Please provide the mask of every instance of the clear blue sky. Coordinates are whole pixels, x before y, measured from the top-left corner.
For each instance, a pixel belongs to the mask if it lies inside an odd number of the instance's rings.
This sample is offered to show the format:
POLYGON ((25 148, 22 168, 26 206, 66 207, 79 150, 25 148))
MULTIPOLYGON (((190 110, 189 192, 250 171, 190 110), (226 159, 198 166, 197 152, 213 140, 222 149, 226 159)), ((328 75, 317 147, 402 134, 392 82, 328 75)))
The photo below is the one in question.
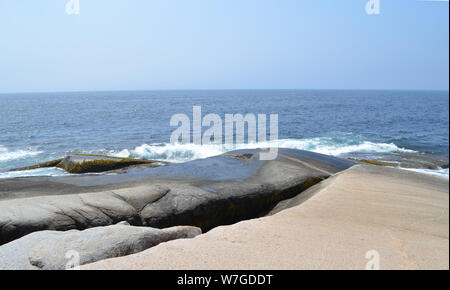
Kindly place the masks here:
POLYGON ((80 15, 66 15, 65 5, 68 0, 0 0, 0 92, 178 89, 310 88, 325 89, 430 89, 449 90, 449 2, 428 2, 413 0, 381 0, 381 14, 368 16, 365 11, 366 0, 80 0, 80 15))

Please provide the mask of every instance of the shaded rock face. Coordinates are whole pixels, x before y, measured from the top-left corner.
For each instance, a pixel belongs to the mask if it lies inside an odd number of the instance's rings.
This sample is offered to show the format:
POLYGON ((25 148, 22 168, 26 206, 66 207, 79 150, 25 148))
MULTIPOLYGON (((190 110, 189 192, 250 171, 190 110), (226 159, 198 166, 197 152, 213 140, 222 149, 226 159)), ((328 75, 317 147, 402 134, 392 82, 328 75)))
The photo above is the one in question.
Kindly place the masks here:
POLYGON ((111 226, 94 228, 82 231, 69 231, 65 232, 43 231, 33 233, 0 247, 0 269, 30 269, 61 270, 110 258, 119 257, 136 253, 170 240, 192 238, 202 233, 200 228, 182 226, 164 229, 159 229, 129 226, 126 222, 111 226))
POLYGON ((24 179, 4 181, 0 182, 0 196, 6 196, 0 200, 0 244, 6 243, 35 231, 50 230, 64 231, 74 229, 82 230, 87 228, 111 225, 121 221, 126 221, 133 225, 162 228, 180 225, 197 226, 207 231, 217 226, 231 224, 239 221, 264 215, 282 200, 291 198, 331 175, 354 165, 351 161, 305 151, 286 149, 279 149, 278 159, 271 161, 260 161, 259 156, 260 150, 241 150, 230 153, 232 157, 220 156, 164 167, 131 171, 127 174, 98 176, 79 176, 68 178, 39 179, 34 178, 27 181, 40 190, 31 191, 24 179), (69 194, 57 194, 68 185, 72 186, 69 194), (8 199, 7 196, 27 196, 33 197, 8 199), (1 186, 2 182, 7 190, 2 193, 1 186), (105 187, 110 182, 117 182, 122 181, 105 187), (79 193, 76 193, 78 183, 79 193), (79 185, 89 184, 89 187, 79 185), (86 192, 87 188, 93 191, 86 192))

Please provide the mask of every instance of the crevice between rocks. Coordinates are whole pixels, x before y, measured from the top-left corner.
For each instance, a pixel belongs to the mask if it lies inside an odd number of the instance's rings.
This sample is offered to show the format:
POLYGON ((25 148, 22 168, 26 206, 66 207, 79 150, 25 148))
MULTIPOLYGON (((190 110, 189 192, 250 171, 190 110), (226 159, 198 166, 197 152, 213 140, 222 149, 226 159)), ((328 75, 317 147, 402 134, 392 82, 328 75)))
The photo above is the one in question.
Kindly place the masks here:
POLYGON ((203 203, 192 209, 179 214, 166 216, 162 218, 149 218, 144 222, 145 226, 159 228, 165 228, 180 225, 184 225, 195 226, 201 228, 203 233, 205 233, 219 226, 224 226, 251 219, 263 217, 267 215, 282 201, 296 197, 313 186, 327 179, 327 177, 319 177, 315 178, 309 178, 301 183, 283 190, 275 194, 270 187, 265 194, 253 195, 245 195, 222 200, 218 200, 208 203, 203 203))

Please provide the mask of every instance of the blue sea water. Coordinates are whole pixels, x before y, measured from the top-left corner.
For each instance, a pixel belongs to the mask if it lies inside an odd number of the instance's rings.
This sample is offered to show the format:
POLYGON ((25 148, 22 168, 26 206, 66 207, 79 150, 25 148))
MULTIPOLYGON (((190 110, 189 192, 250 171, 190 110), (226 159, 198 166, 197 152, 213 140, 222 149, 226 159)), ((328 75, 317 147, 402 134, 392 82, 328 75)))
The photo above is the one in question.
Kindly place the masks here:
MULTIPOLYGON (((343 157, 365 154, 371 157, 377 154, 396 153, 430 154, 449 158, 449 92, 429 91, 381 91, 287 90, 224 90, 206 91, 155 91, 10 94, 0 94, 0 178, 25 176, 60 175, 65 173, 57 169, 43 169, 30 172, 6 172, 10 169, 26 166, 63 157, 71 153, 93 153, 181 162, 216 155, 231 149, 253 147, 248 144, 238 144, 233 148, 220 146, 176 145, 169 144, 170 136, 175 128, 170 126, 170 119, 174 114, 184 113, 192 117, 192 106, 197 105, 202 106, 202 114, 214 113, 220 115, 241 113, 279 114, 279 140, 271 142, 282 147, 303 149, 343 157)), ((448 169, 442 169, 424 173, 448 176, 448 169)))

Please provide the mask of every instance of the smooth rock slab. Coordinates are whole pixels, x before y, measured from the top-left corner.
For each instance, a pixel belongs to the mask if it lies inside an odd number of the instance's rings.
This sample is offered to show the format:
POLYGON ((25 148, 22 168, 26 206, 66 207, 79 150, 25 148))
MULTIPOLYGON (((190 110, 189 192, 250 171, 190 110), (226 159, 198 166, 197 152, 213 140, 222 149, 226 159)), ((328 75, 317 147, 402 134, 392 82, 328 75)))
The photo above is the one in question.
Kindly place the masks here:
POLYGON ((6 270, 19 269, 30 269, 61 270, 110 258, 119 257, 136 253, 170 240, 192 238, 202 233, 200 228, 184 226, 161 229, 128 226, 126 222, 111 226, 94 228, 82 231, 73 230, 64 232, 50 231, 42 231, 33 233, 0 247, 0 269, 6 270))
POLYGON ((384 270, 397 269, 436 269, 449 270, 449 181, 446 179, 403 170, 367 165, 357 165, 314 186, 295 198, 279 203, 270 216, 241 222, 233 225, 218 227, 192 240, 177 240, 162 244, 134 255, 100 261, 80 268, 91 270, 252 270, 337 270, 364 270, 367 266, 384 270), (373 259, 379 254, 379 264, 373 259))
POLYGON ((235 151, 225 156, 220 156, 168 166, 129 170, 126 174, 106 175, 86 175, 58 178, 40 178, 0 180, 0 245, 12 241, 32 232, 46 230, 55 230, 62 231, 74 229, 83 230, 91 227, 112 225, 120 221, 126 221, 133 225, 163 228, 180 225, 197 226, 207 231, 217 226, 231 224, 239 221, 264 215, 280 201, 297 195, 309 187, 338 172, 353 166, 355 163, 347 160, 305 151, 280 148, 277 160, 263 161, 259 157, 260 149, 235 151))

